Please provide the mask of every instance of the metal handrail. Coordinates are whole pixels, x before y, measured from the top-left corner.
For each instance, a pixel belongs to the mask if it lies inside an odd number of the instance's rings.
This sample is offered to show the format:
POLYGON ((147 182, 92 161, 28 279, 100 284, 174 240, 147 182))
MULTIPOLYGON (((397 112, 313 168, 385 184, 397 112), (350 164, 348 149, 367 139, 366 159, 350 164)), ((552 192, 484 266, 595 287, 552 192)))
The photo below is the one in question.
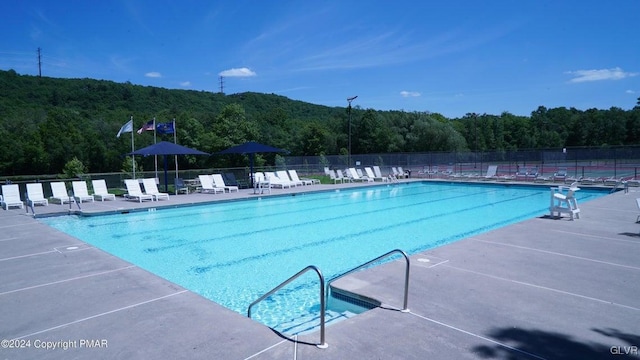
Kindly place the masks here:
POLYGON ((621 185, 623 185, 623 190, 624 188, 625 193, 628 193, 628 182, 623 180, 622 177, 620 180, 619 178, 613 187, 610 191, 610 193, 614 193, 618 188, 621 185))
POLYGON ((326 308, 325 303, 325 280, 320 270, 315 265, 311 265, 306 267, 282 283, 260 297, 249 305, 247 312, 248 317, 251 318, 251 310, 254 305, 262 301, 306 272, 312 270, 316 272, 319 278, 320 284, 320 343, 316 346, 320 348, 325 348, 328 346, 325 341, 325 312, 326 308))
POLYGON ((408 312, 408 291, 409 281, 410 265, 410 261, 408 255, 403 251, 399 249, 395 249, 374 259, 369 261, 350 270, 334 277, 327 282, 327 289, 329 289, 330 284, 335 281, 342 277, 352 273, 358 270, 382 259, 394 253, 399 253, 405 258, 406 262, 405 278, 404 299, 402 312, 408 312))

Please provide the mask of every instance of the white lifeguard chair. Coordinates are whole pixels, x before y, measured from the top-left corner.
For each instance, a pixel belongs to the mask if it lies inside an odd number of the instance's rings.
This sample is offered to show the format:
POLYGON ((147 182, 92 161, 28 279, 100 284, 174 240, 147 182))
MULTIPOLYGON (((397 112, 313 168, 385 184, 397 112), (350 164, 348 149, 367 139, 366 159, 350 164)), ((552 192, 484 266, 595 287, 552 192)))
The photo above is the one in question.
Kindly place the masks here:
POLYGON ((571 220, 580 218, 580 210, 578 207, 577 200, 575 197, 575 192, 580 190, 577 186, 577 182, 573 182, 569 187, 565 186, 552 187, 550 197, 550 206, 549 210, 552 217, 555 217, 554 213, 557 213, 557 217, 560 217, 562 213, 570 214, 571 220))

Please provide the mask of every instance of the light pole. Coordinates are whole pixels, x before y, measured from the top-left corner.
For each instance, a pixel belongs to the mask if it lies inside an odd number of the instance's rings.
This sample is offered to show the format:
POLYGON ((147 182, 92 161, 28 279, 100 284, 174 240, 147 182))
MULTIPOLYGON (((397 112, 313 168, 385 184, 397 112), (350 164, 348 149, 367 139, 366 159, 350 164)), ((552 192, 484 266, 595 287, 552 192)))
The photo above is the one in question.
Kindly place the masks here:
POLYGON ((348 166, 351 166, 351 108, 352 110, 351 102, 357 98, 358 97, 357 95, 352 97, 347 98, 348 104, 348 133, 348 166))
POLYGON ((472 113, 472 115, 474 119, 474 123, 475 141, 475 148, 474 150, 475 154, 474 159, 474 172, 477 167, 477 163, 478 141, 477 122, 477 115, 476 113, 472 113))

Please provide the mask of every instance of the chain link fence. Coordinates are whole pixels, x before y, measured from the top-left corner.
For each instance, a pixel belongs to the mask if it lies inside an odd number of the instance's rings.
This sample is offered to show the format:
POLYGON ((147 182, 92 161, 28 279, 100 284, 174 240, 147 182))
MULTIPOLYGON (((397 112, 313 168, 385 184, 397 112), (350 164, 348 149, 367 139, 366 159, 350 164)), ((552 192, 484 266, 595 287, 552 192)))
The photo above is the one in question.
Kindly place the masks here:
MULTIPOLYGON (((462 175, 483 176, 489 166, 497 166, 497 176, 515 176, 518 171, 524 168, 535 168, 539 176, 551 176, 562 169, 570 176, 576 179, 595 179, 602 181, 609 179, 638 180, 640 166, 640 147, 626 146, 624 147, 592 148, 575 148, 509 151, 465 152, 397 153, 375 154, 353 154, 350 158, 346 155, 314 156, 276 156, 275 163, 268 166, 256 167, 254 171, 268 171, 286 169, 296 169, 301 176, 324 175, 324 169, 344 169, 350 167, 362 168, 375 165, 381 168, 383 175, 391 173, 391 167, 401 167, 416 177, 429 173, 448 172, 462 175)), ((71 181, 86 180, 91 191, 90 179, 104 179, 110 189, 124 188, 124 179, 131 178, 130 174, 119 172, 85 174, 73 179, 62 179, 55 175, 8 177, 0 178, 2 183, 16 183, 20 185, 21 194, 25 194, 25 183, 42 182, 45 196, 51 196, 49 183, 55 181, 64 181, 69 189, 71 181)), ((249 165, 241 167, 181 170, 176 174, 174 169, 167 172, 168 183, 173 186, 175 178, 193 179, 202 174, 220 173, 235 178, 241 187, 246 187, 249 182, 249 165)), ((156 177, 158 184, 164 184, 164 172, 146 171, 137 174, 136 178, 156 177)))
POLYGON ((391 167, 399 166, 414 173, 424 173, 435 170, 443 171, 449 170, 455 173, 472 175, 484 174, 490 165, 498 165, 498 175, 515 175, 521 168, 536 168, 540 176, 552 175, 560 169, 565 169, 569 175, 577 177, 637 179, 640 166, 640 147, 613 147, 611 148, 574 148, 535 150, 472 152, 395 153, 391 154, 359 154, 351 156, 351 165, 347 155, 292 157, 285 157, 286 168, 294 168, 307 174, 322 173, 324 168, 341 169, 348 167, 361 167, 377 165, 389 174, 391 167))

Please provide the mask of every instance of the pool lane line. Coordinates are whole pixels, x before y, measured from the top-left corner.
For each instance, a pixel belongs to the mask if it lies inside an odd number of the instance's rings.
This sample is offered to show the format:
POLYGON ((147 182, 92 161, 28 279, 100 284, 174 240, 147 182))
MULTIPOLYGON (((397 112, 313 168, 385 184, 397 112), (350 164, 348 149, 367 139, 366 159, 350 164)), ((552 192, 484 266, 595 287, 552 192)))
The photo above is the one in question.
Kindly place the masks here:
POLYGON ((100 272, 66 279, 35 285, 17 289, 7 291, 3 292, 0 292, 0 296, 18 292, 23 291, 30 290, 42 287, 59 284, 72 281, 84 279, 96 276, 98 276, 129 269, 138 267, 133 265, 124 267, 100 272))
MULTIPOLYGON (((170 245, 158 246, 144 250, 145 252, 152 253, 187 246, 198 244, 203 244, 228 238, 254 236, 258 234, 298 227, 324 223, 335 220, 343 220, 347 217, 353 218, 366 216, 373 214, 384 213, 394 209, 407 208, 403 205, 399 205, 392 208, 378 209, 329 217, 279 226, 273 226, 273 223, 265 224, 263 228, 251 231, 226 235, 222 237, 192 240, 187 240, 183 242, 170 245)), ((412 219, 392 226, 379 227, 348 236, 358 236, 393 227, 402 227, 408 224, 418 222, 454 215, 458 215, 463 212, 473 211, 496 205, 497 204, 513 201, 514 197, 491 203, 482 203, 476 206, 464 208, 412 219)), ((501 223, 505 223, 504 221, 475 229, 472 233, 482 231, 486 228, 491 229, 501 223)), ((523 199, 535 195, 523 195, 514 199, 523 199)), ((421 205, 434 203, 434 201, 426 201, 418 203, 421 205)), ((533 216, 539 214, 541 210, 529 213, 533 216)), ((165 232, 168 228, 163 228, 154 232, 165 232)), ((137 233, 128 233, 119 237, 135 235, 137 233)), ((513 218, 506 221, 508 225, 513 222, 513 218)), ((194 226, 184 226, 182 227, 192 229, 194 226)), ((244 223, 247 221, 238 219, 238 222, 244 223)), ((145 231, 144 234, 148 235, 151 231, 145 231)), ((199 226, 209 226, 209 224, 203 224, 199 226)), ((463 195, 459 197, 465 197, 468 195, 463 195)), ((231 221, 226 222, 227 226, 231 221)), ((325 243, 330 241, 322 241, 325 243)), ((516 218, 521 218, 521 215, 516 218)), ((177 229, 176 227, 171 229, 177 229)))
MULTIPOLYGON (((402 223, 371 228, 354 233, 343 234, 307 243, 292 247, 282 248, 269 252, 249 256, 211 265, 194 267, 190 268, 197 273, 204 273, 216 268, 226 267, 266 257, 270 257, 279 256, 283 254, 294 252, 335 242, 345 241, 355 237, 359 237, 380 231, 395 228, 402 228, 411 223, 424 221, 425 219, 456 214, 454 210, 453 212, 403 221, 402 223)), ((437 247, 481 233, 490 230, 494 228, 512 223, 517 218, 506 219, 502 221, 471 229, 461 233, 456 233, 447 237, 439 239, 436 243, 430 244, 429 249, 437 247)), ((143 251, 151 253, 198 243, 199 244, 217 240, 219 239, 204 239, 170 246, 150 248, 143 251)), ((409 254, 414 254, 425 250, 425 244, 418 244, 417 248, 405 249, 409 254)), ((290 225, 281 227, 283 228, 290 227, 290 225)), ((225 237, 237 237, 229 235, 225 237)), ((254 235, 253 233, 244 236, 254 235)), ((265 229, 266 232, 271 229, 265 229)))
MULTIPOLYGON (((494 189, 490 191, 484 190, 480 190, 469 193, 460 193, 455 196, 451 196, 444 198, 425 200, 404 205, 389 207, 378 210, 383 211, 388 211, 409 206, 419 206, 432 203, 453 200, 470 196, 479 195, 497 191, 498 190, 494 189)), ((213 216, 220 212, 231 213, 233 212, 246 211, 246 209, 255 207, 255 203, 247 201, 247 205, 236 209, 217 210, 207 213, 213 216)), ((168 214, 164 216, 156 214, 156 219, 160 220, 165 219, 169 220, 173 223, 180 224, 179 219, 183 217, 192 217, 193 213, 187 213, 178 217, 168 214)), ((198 226, 206 226, 232 222, 244 222, 252 220, 254 216, 248 216, 231 221, 227 220, 215 221, 204 223, 198 226)), ((284 211, 276 212, 271 209, 269 214, 261 214, 261 218, 266 218, 289 214, 294 215, 299 215, 299 210, 284 211)), ((324 210, 334 208, 343 208, 346 204, 328 204, 321 206, 317 206, 309 209, 305 209, 306 212, 311 212, 317 210, 324 210)), ((109 226, 119 224, 128 224, 129 220, 122 220, 91 226, 94 227, 109 226)), ((388 202, 390 198, 378 198, 372 200, 368 198, 367 203, 376 202, 388 202)), ((435 193, 442 193, 441 189, 431 191, 422 191, 416 195, 435 193)), ((401 195, 393 198, 409 197, 414 198, 416 193, 401 195)), ((319 199, 297 200, 304 202, 317 202, 319 199)), ((137 215, 144 216, 145 212, 136 212, 137 215)), ((319 200, 331 200, 330 196, 319 200)), ((281 206, 289 207, 288 202, 281 206)), ((359 202, 348 205, 357 205, 361 202, 359 202)), ((172 229, 180 228, 179 226, 172 229)), ((143 233, 148 234, 148 232, 143 233)))
POLYGON ((440 321, 421 315, 417 314, 411 310, 409 313, 419 318, 445 327, 462 333, 491 343, 505 348, 537 359, 544 360, 548 360, 545 358, 537 355, 517 348, 484 336, 474 333, 440 321))
POLYGON ((30 337, 54 330, 55 330, 86 321, 118 312, 131 309, 139 306, 144 305, 178 295, 189 292, 188 290, 181 290, 181 291, 158 297, 152 299, 122 307, 116 309, 86 317, 62 324, 38 331, 28 334, 13 338, 13 339, 17 340, 26 338, 30 337))

